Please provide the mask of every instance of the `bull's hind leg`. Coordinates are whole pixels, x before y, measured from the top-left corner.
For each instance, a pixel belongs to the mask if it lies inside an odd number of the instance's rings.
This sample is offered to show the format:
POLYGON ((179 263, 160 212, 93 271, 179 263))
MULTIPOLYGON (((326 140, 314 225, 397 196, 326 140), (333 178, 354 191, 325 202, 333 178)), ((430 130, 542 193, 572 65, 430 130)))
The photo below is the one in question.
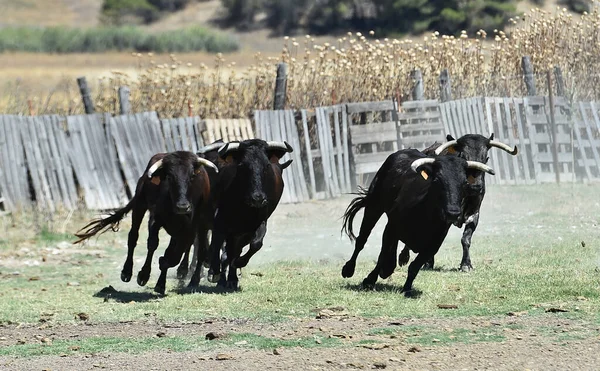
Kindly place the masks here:
POLYGON ((236 268, 241 268, 245 267, 248 263, 251 257, 261 249, 263 245, 263 240, 266 234, 267 228, 267 224, 265 220, 259 227, 256 231, 251 242, 250 241, 249 249, 246 253, 235 261, 234 264, 236 268))
POLYGON ((396 267, 396 258, 398 243, 398 239, 395 234, 392 225, 393 223, 388 223, 384 231, 382 239, 382 250, 379 258, 381 262, 381 269, 378 275, 383 279, 388 278, 394 271, 396 267))
POLYGON ((383 213, 382 209, 371 207, 367 205, 365 208, 363 219, 361 223, 360 232, 355 243, 355 248, 352 257, 345 264, 342 270, 342 277, 347 278, 351 277, 354 275, 357 257, 364 247, 369 236, 372 230, 383 213))
POLYGON ((143 220, 147 208, 145 204, 140 203, 139 207, 136 203, 132 211, 132 223, 131 228, 128 235, 128 250, 127 255, 121 274, 121 280, 124 282, 128 282, 131 280, 133 267, 133 258, 134 252, 139 236, 139 232, 140 226, 143 220))
POLYGON ((466 222, 465 227, 461 241, 463 249, 463 254, 460 266, 460 270, 464 272, 468 272, 474 269, 471 262, 470 255, 470 249, 472 236, 478 225, 479 217, 479 213, 475 213, 475 214, 469 217, 466 222))
POLYGON ((373 288, 378 278, 378 276, 384 279, 389 277, 393 272, 396 266, 396 257, 398 241, 393 230, 392 223, 388 223, 384 231, 382 242, 382 247, 375 267, 364 280, 362 284, 364 288, 371 289, 373 288))
POLYGON ((156 222, 155 218, 151 215, 148 225, 149 233, 147 245, 147 254, 145 262, 142 268, 139 272, 137 278, 137 283, 141 286, 145 286, 149 279, 151 271, 151 265, 154 254, 159 244, 159 232, 161 225, 156 222))

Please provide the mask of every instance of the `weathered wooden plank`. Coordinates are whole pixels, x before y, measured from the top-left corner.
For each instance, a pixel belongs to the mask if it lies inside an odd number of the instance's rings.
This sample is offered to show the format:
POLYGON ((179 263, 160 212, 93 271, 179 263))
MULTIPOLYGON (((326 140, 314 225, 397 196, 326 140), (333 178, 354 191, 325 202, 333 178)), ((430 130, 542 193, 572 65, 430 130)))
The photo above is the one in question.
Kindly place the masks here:
MULTIPOLYGON (((593 178, 590 169, 590 162, 586 155, 585 146, 581 137, 580 126, 578 120, 574 120, 574 132, 576 140, 579 150, 581 162, 587 177, 589 181, 593 178)), ((588 125, 586 121, 584 125, 588 125)), ((587 119, 584 114, 584 119, 587 119)))
POLYGON ((323 112, 324 112, 324 120, 325 134, 324 138, 329 152, 329 158, 332 178, 336 193, 335 196, 337 196, 341 193, 341 189, 340 184, 338 177, 337 165, 335 159, 337 153, 336 149, 333 144, 332 131, 330 116, 332 109, 331 107, 326 107, 323 112))
MULTIPOLYGON (((349 128, 352 136, 352 142, 354 145, 370 143, 394 141, 396 140, 396 134, 395 123, 391 122, 386 123, 359 125, 353 125, 349 128)), ((404 133, 406 131, 402 130, 400 131, 404 133)))
POLYGON ((346 104, 347 113, 351 114, 356 113, 370 112, 379 111, 385 111, 394 109, 392 100, 385 100, 387 101, 372 102, 350 103, 346 104))
MULTIPOLYGON (((490 134, 491 133, 496 133, 492 116, 492 107, 495 101, 491 98, 485 98, 484 101, 486 119, 490 134)), ((500 170, 501 164, 500 159, 494 155, 495 156, 490 156, 492 159, 492 165, 496 171, 496 175, 494 177, 494 181, 498 184, 505 184, 500 174, 500 170)))
POLYGON ((304 138, 305 145, 305 149, 308 163, 310 184, 311 190, 311 197, 316 199, 317 195, 316 182, 314 170, 312 151, 309 132, 307 112, 306 110, 301 110, 302 121, 304 138))
POLYGON ((350 176, 350 161, 349 159, 350 155, 348 143, 348 118, 347 111, 346 107, 342 106, 341 108, 342 116, 342 131, 343 151, 344 163, 345 175, 344 173, 346 187, 345 192, 350 193, 352 190, 352 182, 350 176))
POLYGON ((334 120, 333 120, 335 139, 335 151, 337 159, 338 180, 340 187, 340 191, 343 192, 347 187, 344 180, 345 179, 344 172, 343 149, 341 142, 341 138, 340 121, 339 116, 340 106, 335 105, 331 108, 333 115, 334 120))
MULTIPOLYGON (((510 104, 511 102, 510 98, 504 98, 503 102, 505 117, 505 121, 507 129, 507 134, 503 136, 504 142, 509 143, 516 143, 513 134, 513 126, 511 110, 510 104)), ((513 180, 515 184, 523 184, 523 178, 519 171, 519 167, 516 156, 506 154, 506 156, 512 163, 513 176, 514 178, 513 180)))
POLYGON ((332 174, 332 170, 330 166, 330 155, 325 136, 325 130, 324 117, 325 115, 324 108, 316 108, 316 118, 317 128, 319 143, 319 148, 321 155, 323 169, 324 175, 324 180, 328 194, 331 198, 336 195, 335 187, 333 181, 332 174))
MULTIPOLYGON (((279 111, 275 111, 276 116, 276 120, 275 124, 279 130, 279 141, 289 141, 289 133, 287 132, 286 119, 286 111, 282 110, 277 110, 279 111)), ((295 203, 299 201, 297 186, 293 175, 293 169, 287 168, 292 171, 284 171, 284 179, 287 183, 290 196, 290 202, 295 203)), ((288 153, 283 157, 287 162, 287 157, 291 157, 288 153)))
MULTIPOLYGON (((591 163, 587 158, 586 153, 584 146, 580 145, 580 151, 582 158, 586 158, 586 162, 585 166, 595 167, 595 169, 600 169, 600 156, 597 149, 591 127, 591 124, 587 114, 586 108, 583 102, 580 102, 579 105, 581 115, 583 119, 584 129, 586 133, 589 145, 590 145, 593 158, 595 162, 591 163)), ((574 121, 574 130, 576 133, 579 132, 579 126, 576 119, 574 121)), ((596 178, 591 172, 589 168, 587 172, 591 173, 590 174, 590 179, 596 178)))
POLYGON ((11 116, 0 116, 0 165, 3 170, 0 180, 0 185, 3 189, 5 200, 5 208, 12 211, 15 211, 31 207, 31 197, 28 184, 26 162, 24 150, 24 146, 21 140, 20 130, 23 120, 21 117, 9 115, 11 116))
MULTIPOLYGON (((504 124, 502 114, 502 110, 500 105, 502 104, 502 99, 496 99, 494 102, 494 107, 496 115, 496 122, 498 127, 497 136, 498 140, 505 141, 504 134, 504 124)), ((501 163, 501 167, 504 180, 512 183, 511 174, 508 163, 508 154, 503 151, 498 151, 498 157, 501 163)))
MULTIPOLYGON (((515 111, 515 115, 517 128, 519 136, 519 156, 522 161, 525 178, 528 184, 535 183, 535 179, 533 175, 530 170, 530 163, 532 163, 531 154, 531 148, 526 145, 528 143, 528 139, 525 138, 525 132, 522 120, 521 104, 520 100, 512 99, 515 111)), ((511 143, 511 145, 517 145, 516 141, 515 143, 511 143)))

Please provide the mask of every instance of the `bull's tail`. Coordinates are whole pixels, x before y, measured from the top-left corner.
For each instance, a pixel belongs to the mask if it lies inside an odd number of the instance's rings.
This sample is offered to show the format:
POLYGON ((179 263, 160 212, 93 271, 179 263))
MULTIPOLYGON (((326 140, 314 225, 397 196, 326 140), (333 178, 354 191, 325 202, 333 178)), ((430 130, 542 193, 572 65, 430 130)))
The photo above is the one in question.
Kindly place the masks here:
POLYGON ((356 215, 360 209, 364 208, 367 204, 369 193, 367 189, 359 186, 358 190, 355 194, 359 197, 354 198, 349 205, 344 213, 343 218, 342 232, 344 232, 348 235, 351 240, 355 240, 356 237, 353 231, 353 221, 356 215))
POLYGON ((77 244, 86 240, 94 236, 99 233, 101 234, 107 232, 108 230, 117 231, 119 226, 120 221, 124 218, 127 213, 132 210, 133 206, 136 201, 136 197, 134 197, 126 206, 116 211, 112 212, 109 216, 105 218, 92 220, 92 221, 78 231, 75 235, 79 239, 73 243, 77 244))

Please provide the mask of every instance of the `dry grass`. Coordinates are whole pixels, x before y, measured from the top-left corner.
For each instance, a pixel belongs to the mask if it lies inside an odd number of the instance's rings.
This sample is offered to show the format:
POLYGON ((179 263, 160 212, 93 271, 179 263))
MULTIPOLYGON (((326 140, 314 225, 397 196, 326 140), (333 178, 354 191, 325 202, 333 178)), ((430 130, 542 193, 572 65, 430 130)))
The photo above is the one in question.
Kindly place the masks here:
MULTIPOLYGON (((525 95, 521 65, 522 55, 530 55, 534 65, 539 95, 546 95, 545 72, 554 66, 560 66, 563 72, 567 95, 572 99, 588 100, 599 99, 600 55, 600 37, 597 32, 600 22, 600 12, 575 17, 561 8, 553 13, 535 9, 525 16, 511 20, 512 25, 506 33, 501 31, 489 36, 483 30, 472 37, 463 32, 459 37, 430 34, 419 40, 377 39, 374 34, 349 33, 335 42, 319 44, 313 37, 285 38, 282 52, 275 56, 255 55, 251 61, 243 51, 233 58, 220 55, 189 61, 189 56, 158 56, 138 54, 130 66, 99 77, 94 93, 98 110, 115 113, 116 109, 116 89, 123 84, 132 88, 132 103, 134 111, 155 110, 163 117, 187 115, 189 105, 193 112, 203 117, 245 117, 255 109, 269 109, 272 105, 272 96, 277 61, 289 63, 288 108, 311 107, 341 102, 364 101, 409 97, 413 84, 411 72, 416 67, 423 72, 425 97, 435 99, 439 93, 439 72, 446 67, 451 74, 453 98, 476 96, 520 96, 525 95)), ((80 111, 77 94, 70 93, 62 105, 44 105, 61 112, 80 111)), ((15 103, 13 107, 26 107, 15 103)))

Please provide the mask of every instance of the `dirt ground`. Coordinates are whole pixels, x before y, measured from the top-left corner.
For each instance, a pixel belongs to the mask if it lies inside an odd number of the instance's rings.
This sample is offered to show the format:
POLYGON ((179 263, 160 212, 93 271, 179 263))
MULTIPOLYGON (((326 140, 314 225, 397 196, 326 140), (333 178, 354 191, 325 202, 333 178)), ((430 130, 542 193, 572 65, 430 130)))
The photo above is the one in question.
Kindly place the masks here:
POLYGON ((254 349, 241 346, 230 346, 204 351, 172 352, 168 350, 152 351, 140 355, 124 353, 107 353, 61 356, 45 356, 29 358, 0 357, 0 370, 90 370, 97 369, 120 370, 185 370, 189 369, 220 370, 270 369, 277 370, 301 369, 306 370, 358 369, 425 370, 598 370, 600 349, 599 328, 590 328, 576 320, 569 320, 556 315, 551 318, 530 317, 526 316, 485 319, 421 319, 405 320, 350 318, 298 319, 289 323, 269 325, 247 322, 208 320, 199 323, 163 324, 150 322, 48 327, 42 330, 37 326, 0 326, 0 346, 21 341, 39 343, 39 338, 48 338, 52 340, 81 339, 109 334, 116 337, 141 338, 152 336, 203 336, 212 332, 226 336, 230 333, 250 333, 280 339, 317 335, 323 337, 336 337, 349 346, 313 348, 254 349), (410 345, 410 337, 390 335, 368 335, 369 329, 393 326, 401 327, 414 325, 438 326, 449 331, 458 326, 474 330, 491 327, 503 328, 504 340, 500 342, 458 343, 429 346, 410 345), (531 329, 541 324, 557 333, 591 331, 597 333, 594 339, 557 341, 547 336, 541 336, 531 329), (362 346, 350 345, 361 339, 374 340, 362 346))

